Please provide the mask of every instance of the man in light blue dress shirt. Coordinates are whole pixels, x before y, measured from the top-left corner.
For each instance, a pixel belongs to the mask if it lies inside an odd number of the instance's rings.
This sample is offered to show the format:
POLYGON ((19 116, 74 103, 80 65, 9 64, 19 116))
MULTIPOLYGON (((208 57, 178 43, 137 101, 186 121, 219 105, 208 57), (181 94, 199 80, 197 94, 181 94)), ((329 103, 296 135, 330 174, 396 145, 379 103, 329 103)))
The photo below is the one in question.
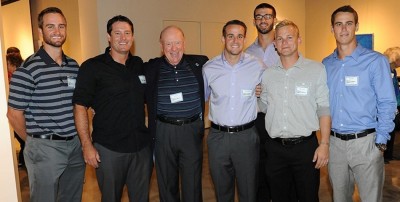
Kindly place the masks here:
POLYGON ((324 59, 322 63, 326 66, 330 96, 330 107, 332 119, 332 130, 330 140, 330 159, 328 167, 330 180, 333 188, 333 200, 343 202, 351 201, 356 181, 361 201, 382 201, 382 192, 384 180, 384 165, 383 152, 386 147, 386 143, 390 138, 389 134, 394 128, 393 121, 396 109, 396 103, 389 65, 387 59, 381 54, 363 47, 357 43, 355 33, 359 27, 357 12, 351 6, 343 6, 334 11, 331 17, 331 30, 335 37, 337 46, 333 53, 324 59))
POLYGON ((217 201, 234 201, 235 181, 236 181, 239 195, 239 201, 256 202, 257 174, 259 159, 259 138, 254 123, 257 116, 257 99, 255 95, 255 86, 261 82, 261 76, 265 68, 264 64, 255 57, 243 52, 246 33, 246 25, 242 22, 238 20, 233 20, 226 23, 223 29, 223 34, 222 41, 224 45, 224 50, 222 54, 214 58, 206 63, 203 68, 203 73, 205 89, 205 98, 209 98, 210 108, 209 118, 212 122, 210 132, 207 139, 209 160, 211 174, 214 184, 217 201))

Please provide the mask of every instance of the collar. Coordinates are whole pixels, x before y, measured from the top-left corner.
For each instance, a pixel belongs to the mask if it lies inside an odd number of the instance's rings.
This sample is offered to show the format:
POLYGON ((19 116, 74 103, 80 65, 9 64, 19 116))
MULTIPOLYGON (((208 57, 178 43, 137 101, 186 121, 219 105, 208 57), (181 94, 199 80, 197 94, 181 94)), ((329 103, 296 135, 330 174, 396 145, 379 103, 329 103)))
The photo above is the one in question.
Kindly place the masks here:
MULTIPOLYGON (((299 57, 295 64, 292 67, 300 68, 301 69, 305 67, 302 65, 304 61, 304 58, 300 52, 298 52, 299 57)), ((281 69, 284 69, 282 63, 280 59, 279 59, 277 63, 277 67, 281 69)))
MULTIPOLYGON (((357 44, 356 48, 355 48, 351 54, 351 55, 344 57, 347 58, 345 57, 350 57, 354 59, 356 61, 358 61, 359 58, 362 53, 363 51, 364 53, 365 48, 363 47, 359 44, 357 44)), ((340 60, 338 56, 338 52, 337 48, 336 48, 333 54, 333 56, 336 60, 340 60)))
MULTIPOLYGON (((55 63, 58 67, 59 66, 49 55, 44 49, 42 45, 38 51, 37 51, 36 55, 39 55, 43 61, 44 61, 46 65, 55 65, 55 63)), ((65 54, 62 51, 62 62, 61 66, 68 66, 68 62, 65 54)))
POLYGON ((177 68, 181 67, 185 60, 186 56, 184 53, 180 61, 177 65, 174 65, 170 64, 165 55, 162 56, 162 60, 164 64, 168 67, 173 68, 177 67, 177 68))

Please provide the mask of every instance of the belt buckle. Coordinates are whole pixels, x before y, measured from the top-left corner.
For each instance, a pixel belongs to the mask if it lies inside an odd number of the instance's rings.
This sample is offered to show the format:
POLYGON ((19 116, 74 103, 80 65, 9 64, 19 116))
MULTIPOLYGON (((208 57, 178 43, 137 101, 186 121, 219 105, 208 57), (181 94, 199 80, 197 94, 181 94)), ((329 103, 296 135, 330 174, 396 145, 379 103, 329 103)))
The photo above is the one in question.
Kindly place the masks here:
POLYGON ((283 138, 281 139, 281 143, 284 147, 286 144, 285 143, 285 139, 283 138))

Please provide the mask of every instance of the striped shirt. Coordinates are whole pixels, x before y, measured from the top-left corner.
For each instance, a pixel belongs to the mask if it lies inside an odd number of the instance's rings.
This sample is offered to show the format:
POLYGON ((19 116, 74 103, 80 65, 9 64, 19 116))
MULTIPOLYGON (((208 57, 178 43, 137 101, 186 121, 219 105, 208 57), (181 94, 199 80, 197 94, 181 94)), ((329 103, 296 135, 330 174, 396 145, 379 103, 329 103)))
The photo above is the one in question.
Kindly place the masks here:
POLYGON ((63 54, 62 66, 59 66, 45 51, 42 46, 38 52, 29 57, 24 63, 21 68, 18 68, 13 75, 10 84, 10 93, 8 101, 8 106, 17 110, 23 110, 25 113, 25 117, 27 134, 32 135, 47 135, 56 134, 62 136, 73 136, 77 134, 74 123, 72 105, 72 97, 75 85, 75 81, 79 67, 76 61, 63 54))
POLYGON ((191 70, 190 64, 183 59, 177 66, 173 66, 168 63, 164 61, 160 69, 159 81, 158 88, 158 92, 157 115, 176 118, 185 118, 192 117, 201 113, 201 103, 199 89, 199 85, 195 76, 191 70), (173 101, 173 100, 175 95, 177 100, 173 101))

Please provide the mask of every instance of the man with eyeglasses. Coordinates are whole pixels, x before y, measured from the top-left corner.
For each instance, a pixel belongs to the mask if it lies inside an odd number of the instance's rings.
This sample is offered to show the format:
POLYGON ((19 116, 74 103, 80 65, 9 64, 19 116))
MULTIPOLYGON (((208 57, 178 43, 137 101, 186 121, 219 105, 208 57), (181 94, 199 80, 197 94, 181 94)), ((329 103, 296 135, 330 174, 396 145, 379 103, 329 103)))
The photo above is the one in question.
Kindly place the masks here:
MULTIPOLYGON (((277 52, 273 43, 275 37, 274 26, 276 22, 276 12, 275 8, 271 5, 267 3, 262 3, 255 7, 254 14, 254 18, 253 22, 258 32, 258 36, 254 42, 247 48, 245 52, 250 54, 262 60, 267 67, 270 67, 275 64, 279 60, 279 56, 277 52)), ((267 154, 265 150, 265 145, 268 134, 265 128, 265 113, 259 112, 257 115, 256 123, 255 124, 260 140, 260 156, 259 171, 258 184, 257 197, 258 201, 270 201, 269 188, 265 171, 265 163, 267 154)))

